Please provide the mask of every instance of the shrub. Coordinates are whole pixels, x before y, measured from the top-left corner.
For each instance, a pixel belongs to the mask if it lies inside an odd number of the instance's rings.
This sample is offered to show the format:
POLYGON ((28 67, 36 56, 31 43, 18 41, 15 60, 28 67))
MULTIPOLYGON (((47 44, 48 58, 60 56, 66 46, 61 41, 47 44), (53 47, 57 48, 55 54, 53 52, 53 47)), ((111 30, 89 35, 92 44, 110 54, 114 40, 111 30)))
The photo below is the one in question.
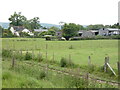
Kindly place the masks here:
POLYGON ((7 50, 3 49, 2 52, 2 56, 5 57, 11 57, 12 55, 12 51, 11 50, 7 50))
POLYGON ((25 60, 31 60, 32 58, 32 54, 27 52, 26 51, 25 60))
POLYGON ((92 63, 89 67, 89 69, 88 69, 90 73, 94 71, 95 69, 95 67, 92 63))
POLYGON ((63 57, 62 56, 60 63, 61 67, 66 67, 67 65, 67 60, 63 57))
POLYGON ((73 62, 66 59, 67 58, 62 57, 60 63, 61 67, 69 67, 74 66, 74 63, 73 62))
POLYGON ((45 71, 42 70, 40 73, 40 79, 42 79, 46 77, 46 75, 45 71))

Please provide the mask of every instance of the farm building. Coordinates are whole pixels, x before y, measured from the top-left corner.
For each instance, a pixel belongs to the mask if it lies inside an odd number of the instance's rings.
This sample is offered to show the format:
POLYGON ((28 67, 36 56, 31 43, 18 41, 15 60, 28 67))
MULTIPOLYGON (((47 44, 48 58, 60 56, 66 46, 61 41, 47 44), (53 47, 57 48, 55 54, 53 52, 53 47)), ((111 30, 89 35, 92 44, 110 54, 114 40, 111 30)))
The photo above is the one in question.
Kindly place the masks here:
POLYGON ((47 33, 48 29, 44 29, 40 28, 41 29, 34 29, 35 32, 39 32, 40 33, 46 31, 47 33))
POLYGON ((89 30, 90 31, 86 30, 80 30, 78 33, 80 37, 94 37, 95 35, 95 33, 93 31, 89 30))
POLYGON ((107 36, 110 35, 108 36, 113 35, 119 35, 120 33, 120 29, 114 28, 103 28, 99 30, 99 35, 103 36, 107 36))
POLYGON ((22 26, 14 26, 10 28, 10 30, 12 33, 13 34, 19 36, 20 36, 19 33, 22 32, 28 33, 31 37, 32 36, 34 35, 31 31, 27 29, 22 26))

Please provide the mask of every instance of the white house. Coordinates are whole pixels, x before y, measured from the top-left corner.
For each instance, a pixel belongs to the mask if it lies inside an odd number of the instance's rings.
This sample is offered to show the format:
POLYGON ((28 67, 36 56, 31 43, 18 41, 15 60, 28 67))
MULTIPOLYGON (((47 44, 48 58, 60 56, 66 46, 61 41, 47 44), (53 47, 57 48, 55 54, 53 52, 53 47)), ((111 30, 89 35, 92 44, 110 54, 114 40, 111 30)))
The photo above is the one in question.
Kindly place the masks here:
POLYGON ((30 36, 34 36, 35 35, 31 32, 29 32, 31 31, 27 29, 22 26, 14 26, 10 28, 10 30, 12 33, 13 34, 19 36, 20 36, 19 33, 22 32, 28 33, 30 36))

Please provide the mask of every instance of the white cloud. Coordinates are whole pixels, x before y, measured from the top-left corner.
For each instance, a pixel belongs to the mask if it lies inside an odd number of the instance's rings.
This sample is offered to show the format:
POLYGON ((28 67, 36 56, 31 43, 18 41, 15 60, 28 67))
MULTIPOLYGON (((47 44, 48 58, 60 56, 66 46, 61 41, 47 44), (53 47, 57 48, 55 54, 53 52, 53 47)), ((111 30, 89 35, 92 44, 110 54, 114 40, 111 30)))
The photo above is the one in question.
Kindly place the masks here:
POLYGON ((1 1, 0 10, 1 12, 0 17, 0 21, 2 22, 6 22, 12 13, 13 14, 16 10, 16 12, 20 12, 19 11, 29 19, 34 17, 37 16, 39 17, 41 22, 50 23, 58 24, 61 21, 67 22, 71 22, 85 25, 92 24, 113 24, 117 22, 118 20, 118 1, 120 0, 3 0, 1 1))

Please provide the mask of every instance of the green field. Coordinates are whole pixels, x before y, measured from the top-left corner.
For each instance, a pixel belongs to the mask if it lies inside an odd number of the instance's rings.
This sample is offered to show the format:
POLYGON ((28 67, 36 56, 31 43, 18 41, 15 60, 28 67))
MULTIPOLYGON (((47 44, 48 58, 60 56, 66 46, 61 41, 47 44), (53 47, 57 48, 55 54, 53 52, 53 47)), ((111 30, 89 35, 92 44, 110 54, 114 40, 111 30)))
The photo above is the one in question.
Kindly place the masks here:
POLYGON ((117 64, 116 64, 118 60, 118 40, 90 40, 72 41, 46 41, 43 39, 34 39, 26 38, 24 39, 20 38, 17 38, 13 39, 3 39, 2 42, 2 47, 4 48, 11 49, 22 50, 26 51, 26 50, 30 51, 34 51, 35 55, 36 55, 40 52, 44 58, 45 56, 46 58, 46 43, 48 46, 47 52, 48 54, 48 59, 51 60, 53 59, 53 52, 54 54, 54 60, 59 61, 63 57, 69 58, 69 54, 71 56, 71 60, 75 63, 81 65, 87 65, 88 63, 88 56, 91 56, 91 62, 96 65, 102 65, 104 64, 104 60, 105 56, 109 56, 110 60, 110 65, 115 68, 116 68, 117 64), (70 49, 70 48, 72 44, 72 49, 70 49))
MULTIPOLYGON (((89 85, 87 85, 86 81, 83 80, 85 79, 75 78, 77 77, 74 78, 68 75, 61 74, 57 72, 49 70, 46 70, 43 66, 43 68, 38 65, 40 64, 46 67, 47 64, 49 64, 48 68, 53 68, 66 71, 69 71, 75 74, 80 74, 85 75, 89 72, 91 77, 98 77, 103 80, 110 81, 117 81, 117 77, 113 75, 110 70, 108 73, 104 73, 101 68, 104 64, 104 58, 109 55, 110 61, 110 65, 115 71, 117 73, 118 50, 118 40, 91 40, 71 41, 45 41, 45 39, 37 38, 3 38, 2 41, 3 56, 2 61, 2 87, 5 88, 67 88, 73 87, 76 88, 103 88, 118 87, 115 85, 110 85, 107 83, 100 83, 93 80, 89 81, 89 85), (40 62, 39 61, 35 59, 25 60, 25 58, 20 59, 21 58, 17 58, 17 55, 19 55, 18 51, 22 51, 22 54, 24 58, 25 56, 27 52, 28 52, 35 55, 35 57, 38 57, 38 54, 41 54, 44 60, 40 62), (68 59, 71 57, 71 61, 77 66, 74 67, 62 67, 60 66, 60 62, 62 57, 64 57, 68 59), (88 69, 88 56, 91 56, 91 62, 94 67, 90 67, 90 69, 88 69), (4 50, 10 50, 10 52, 15 52, 15 56, 10 56, 4 55, 9 53, 8 52, 4 50), (14 67, 12 67, 13 57, 15 57, 16 58, 14 67), (45 72, 45 76, 46 77, 41 78, 41 75, 44 75, 45 72), (46 61, 46 51, 47 53, 47 63, 46 61), (54 62, 50 63, 52 62, 54 58, 54 62), (46 48, 47 45, 47 50, 46 48)), ((18 56, 21 57, 22 57, 22 56, 18 56)))

